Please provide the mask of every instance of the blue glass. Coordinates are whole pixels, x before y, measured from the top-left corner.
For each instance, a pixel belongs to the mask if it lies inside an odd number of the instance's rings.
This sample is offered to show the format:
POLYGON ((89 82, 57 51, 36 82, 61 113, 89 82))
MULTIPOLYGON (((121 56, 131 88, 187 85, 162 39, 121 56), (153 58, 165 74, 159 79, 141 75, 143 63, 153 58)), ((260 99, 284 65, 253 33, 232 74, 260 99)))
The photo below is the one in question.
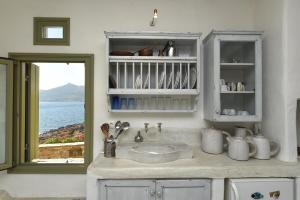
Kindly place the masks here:
POLYGON ((112 96, 112 101, 111 108, 114 109, 120 109, 121 105, 120 107, 120 100, 119 96, 114 96, 113 98, 112 96))

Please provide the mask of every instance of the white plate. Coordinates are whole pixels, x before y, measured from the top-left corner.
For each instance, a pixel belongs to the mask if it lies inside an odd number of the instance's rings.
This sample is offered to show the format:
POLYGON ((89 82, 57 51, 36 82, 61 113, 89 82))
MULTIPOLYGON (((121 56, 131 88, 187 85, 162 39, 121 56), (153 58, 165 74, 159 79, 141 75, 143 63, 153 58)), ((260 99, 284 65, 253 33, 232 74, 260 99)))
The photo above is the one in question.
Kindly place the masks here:
POLYGON ((162 89, 163 87, 163 85, 165 77, 165 73, 163 71, 160 77, 160 81, 158 87, 158 88, 162 89))
POLYGON ((190 77, 190 87, 191 85, 190 89, 193 89, 195 86, 197 79, 197 72, 196 68, 191 68, 190 77))
POLYGON ((150 75, 148 74, 144 82, 144 84, 143 88, 146 89, 148 87, 149 83, 149 79, 150 75))
POLYGON ((182 89, 188 88, 187 87, 188 79, 188 73, 186 72, 184 80, 182 84, 182 89))
POLYGON ((174 89, 179 89, 180 77, 180 72, 178 71, 176 75, 174 86, 174 89))
POLYGON ((141 77, 142 76, 138 75, 135 82, 135 87, 136 89, 140 89, 141 85, 141 77))
POLYGON ((166 88, 169 89, 171 88, 171 84, 173 75, 173 70, 170 74, 168 82, 166 88))

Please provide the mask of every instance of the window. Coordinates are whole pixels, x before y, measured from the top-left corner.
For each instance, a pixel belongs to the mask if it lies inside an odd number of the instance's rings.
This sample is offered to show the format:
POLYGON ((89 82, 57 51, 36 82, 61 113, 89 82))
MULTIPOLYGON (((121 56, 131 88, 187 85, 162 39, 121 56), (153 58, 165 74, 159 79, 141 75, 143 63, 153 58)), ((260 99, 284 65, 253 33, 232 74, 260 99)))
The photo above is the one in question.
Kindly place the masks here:
POLYGON ((4 59, 0 59, 0 170, 6 168, 11 167, 12 163, 12 157, 10 149, 12 148, 12 120, 13 104, 12 105, 13 92, 12 94, 13 80, 12 61, 4 59))
POLYGON ((70 45, 70 19, 68 18, 53 18, 35 17, 34 20, 34 45, 70 45))
MULTIPOLYGON (((92 107, 93 103, 93 56, 84 54, 17 54, 11 53, 10 57, 16 60, 14 70, 14 108, 16 115, 14 118, 14 142, 13 167, 8 171, 14 173, 84 173, 88 165, 92 159, 92 123, 93 111, 92 107)), ((3 74, 0 67, 0 76, 3 74)), ((0 102, 4 102, 1 98, 0 102)))

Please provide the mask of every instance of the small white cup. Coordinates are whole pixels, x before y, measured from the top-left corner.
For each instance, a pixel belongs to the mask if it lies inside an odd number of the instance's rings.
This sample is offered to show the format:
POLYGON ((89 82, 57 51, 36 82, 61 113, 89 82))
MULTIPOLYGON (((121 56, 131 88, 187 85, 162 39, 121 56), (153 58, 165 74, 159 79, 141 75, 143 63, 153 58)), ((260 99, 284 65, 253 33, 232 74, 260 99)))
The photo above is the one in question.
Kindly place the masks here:
POLYGON ((237 113, 237 115, 244 116, 248 116, 249 114, 249 112, 244 110, 239 110, 237 113))
POLYGON ((228 91, 227 85, 221 85, 221 91, 224 92, 228 91))

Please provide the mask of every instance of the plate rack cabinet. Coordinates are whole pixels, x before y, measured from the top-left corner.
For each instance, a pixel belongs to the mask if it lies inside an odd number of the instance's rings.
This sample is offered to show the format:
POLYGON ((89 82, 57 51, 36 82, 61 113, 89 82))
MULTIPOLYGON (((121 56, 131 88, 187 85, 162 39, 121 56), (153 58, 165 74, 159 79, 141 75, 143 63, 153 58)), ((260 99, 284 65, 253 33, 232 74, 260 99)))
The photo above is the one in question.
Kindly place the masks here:
POLYGON ((203 44, 204 48, 204 118, 210 121, 221 122, 259 122, 262 118, 262 32, 252 31, 236 31, 232 32, 228 31, 212 31, 204 40, 203 44))
POLYGON ((198 98, 200 91, 200 61, 201 33, 171 33, 149 32, 105 32, 107 43, 107 64, 109 69, 108 80, 108 90, 107 92, 109 105, 108 106, 110 112, 196 112, 198 105, 198 98), (160 56, 159 51, 163 50, 168 41, 173 41, 176 51, 174 56, 160 56), (138 51, 144 48, 149 48, 153 50, 153 55, 149 56, 139 56, 138 51), (134 54, 131 56, 111 55, 111 52, 117 52, 115 51, 130 52, 134 54))

